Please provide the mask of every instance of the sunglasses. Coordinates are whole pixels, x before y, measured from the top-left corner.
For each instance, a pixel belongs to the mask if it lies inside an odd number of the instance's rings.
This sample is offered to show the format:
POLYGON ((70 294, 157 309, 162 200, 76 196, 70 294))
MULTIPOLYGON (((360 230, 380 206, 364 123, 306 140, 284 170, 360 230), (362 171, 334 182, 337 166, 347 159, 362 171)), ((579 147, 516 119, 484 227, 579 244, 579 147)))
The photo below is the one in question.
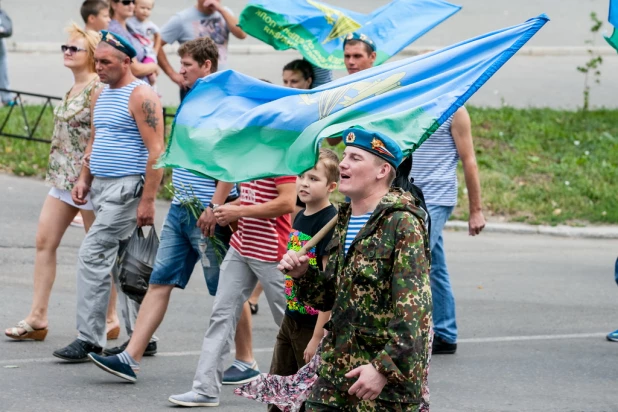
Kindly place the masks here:
POLYGON ((126 6, 130 5, 135 3, 135 0, 114 0, 115 3, 121 3, 126 6))
POLYGON ((65 53, 66 53, 68 50, 70 55, 73 55, 78 52, 86 51, 86 49, 75 47, 77 46, 62 45, 61 48, 62 52, 65 53))

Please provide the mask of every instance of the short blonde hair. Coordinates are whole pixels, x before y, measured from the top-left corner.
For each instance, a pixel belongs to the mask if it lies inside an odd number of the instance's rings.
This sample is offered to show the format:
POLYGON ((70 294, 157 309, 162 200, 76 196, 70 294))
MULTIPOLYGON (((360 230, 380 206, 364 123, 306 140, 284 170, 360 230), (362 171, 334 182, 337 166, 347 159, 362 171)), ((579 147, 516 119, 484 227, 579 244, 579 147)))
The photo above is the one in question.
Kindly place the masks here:
POLYGON ((328 184, 334 182, 338 183, 340 179, 339 160, 338 155, 332 150, 324 148, 321 148, 319 152, 319 157, 317 163, 321 163, 324 167, 326 172, 327 182, 328 184))
POLYGON ((71 38, 80 38, 84 39, 86 44, 85 46, 87 54, 89 64, 89 68, 92 73, 96 72, 94 58, 94 54, 97 47, 101 39, 101 34, 91 30, 85 30, 83 29, 73 22, 66 28, 66 32, 68 33, 71 38))

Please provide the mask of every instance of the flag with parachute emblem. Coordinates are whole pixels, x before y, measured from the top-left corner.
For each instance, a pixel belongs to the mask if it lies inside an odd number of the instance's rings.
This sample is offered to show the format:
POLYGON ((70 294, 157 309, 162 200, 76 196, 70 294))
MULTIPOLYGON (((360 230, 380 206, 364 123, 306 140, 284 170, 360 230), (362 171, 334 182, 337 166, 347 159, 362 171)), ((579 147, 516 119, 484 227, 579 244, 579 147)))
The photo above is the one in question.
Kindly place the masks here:
POLYGON ((184 99, 176 116, 167 150, 158 163, 158 167, 182 167, 201 175, 228 182, 238 182, 268 177, 300 174, 314 166, 322 138, 339 136, 347 127, 358 126, 384 133, 397 141, 406 155, 411 153, 460 107, 549 20, 547 16, 541 15, 521 24, 487 34, 429 53, 362 71, 311 90, 301 90, 273 85, 230 70, 213 74, 197 82, 184 99))
POLYGON ((457 12, 461 7, 439 0, 395 0, 369 14, 358 13, 315 0, 250 0, 240 16, 239 25, 246 33, 272 46, 277 50, 296 49, 309 61, 319 67, 326 69, 344 69, 343 54, 343 39, 350 33, 359 32, 371 38, 377 45, 377 56, 375 65, 379 65, 430 30, 457 12))

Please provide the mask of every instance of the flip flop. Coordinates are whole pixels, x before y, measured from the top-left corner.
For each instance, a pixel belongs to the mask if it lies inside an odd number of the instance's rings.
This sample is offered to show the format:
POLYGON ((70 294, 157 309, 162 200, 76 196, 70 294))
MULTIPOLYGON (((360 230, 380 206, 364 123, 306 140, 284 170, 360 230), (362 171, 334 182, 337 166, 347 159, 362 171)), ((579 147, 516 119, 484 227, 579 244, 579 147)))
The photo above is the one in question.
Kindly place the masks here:
POLYGON ((5 331, 5 335, 10 338, 16 340, 28 340, 43 341, 47 334, 48 330, 47 328, 39 329, 33 329, 24 319, 18 323, 16 327, 11 328, 10 334, 5 331), (24 329, 26 332, 20 335, 18 328, 24 329))
POLYGON ((107 334, 107 340, 114 340, 118 339, 120 332, 120 328, 121 327, 117 326, 108 331, 107 334))

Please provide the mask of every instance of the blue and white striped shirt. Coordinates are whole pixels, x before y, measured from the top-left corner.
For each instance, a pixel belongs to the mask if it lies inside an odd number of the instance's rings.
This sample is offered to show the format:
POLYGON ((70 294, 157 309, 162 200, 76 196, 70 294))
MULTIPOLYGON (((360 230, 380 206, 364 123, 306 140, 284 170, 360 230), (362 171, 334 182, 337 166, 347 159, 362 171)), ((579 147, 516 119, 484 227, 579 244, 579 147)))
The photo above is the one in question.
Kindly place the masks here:
POLYGON ((351 216, 348 225, 345 241, 344 254, 347 255, 349 248, 359 232, 364 226, 367 222, 373 213, 373 211, 360 216, 351 216))
POLYGON ((313 72, 314 72, 314 76, 311 88, 315 88, 330 82, 333 81, 332 70, 326 69, 321 68, 312 64, 313 72))
POLYGON ((90 163, 91 172, 94 176, 114 178, 133 175, 145 174, 148 157, 148 151, 145 146, 135 120, 129 112, 129 99, 135 87, 147 84, 139 79, 119 89, 111 89, 106 85, 95 104, 93 119, 95 135, 90 163))
MULTIPOLYGON (((179 198, 183 199, 183 194, 196 196, 200 200, 204 207, 207 207, 211 201, 216 189, 215 180, 198 176, 187 170, 180 168, 175 168, 172 173, 172 183, 174 187, 181 194, 176 196, 175 196, 172 202, 174 204, 180 204, 179 198)), ((230 193, 230 195, 237 195, 236 187, 234 187, 230 193)))
POLYGON ((457 204, 458 183, 456 171, 459 157, 451 131, 452 116, 439 127, 413 154, 413 163, 410 177, 414 178, 414 182, 423 192, 425 200, 427 205, 453 206, 457 204))

